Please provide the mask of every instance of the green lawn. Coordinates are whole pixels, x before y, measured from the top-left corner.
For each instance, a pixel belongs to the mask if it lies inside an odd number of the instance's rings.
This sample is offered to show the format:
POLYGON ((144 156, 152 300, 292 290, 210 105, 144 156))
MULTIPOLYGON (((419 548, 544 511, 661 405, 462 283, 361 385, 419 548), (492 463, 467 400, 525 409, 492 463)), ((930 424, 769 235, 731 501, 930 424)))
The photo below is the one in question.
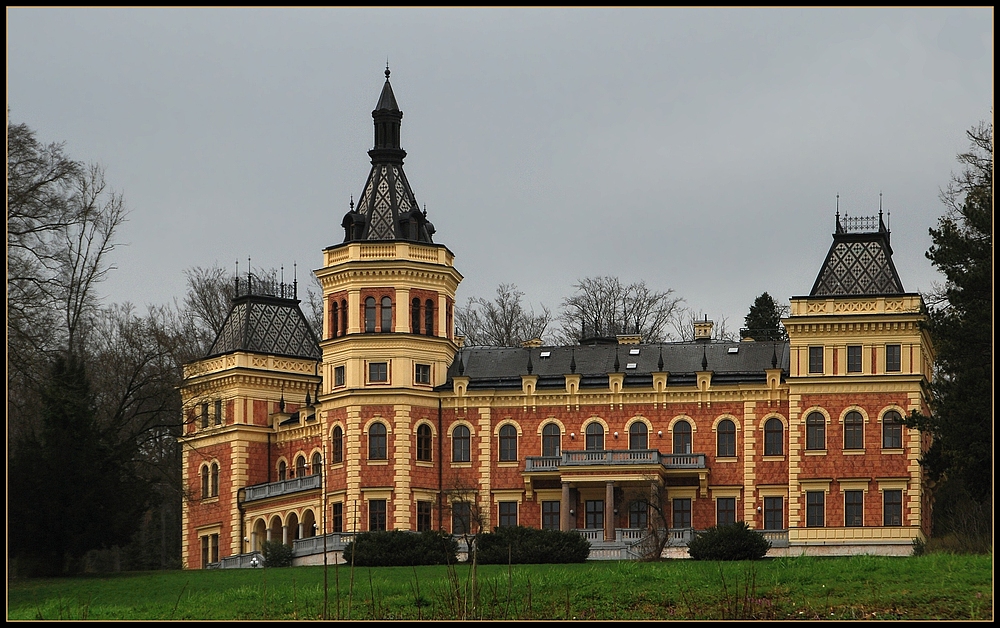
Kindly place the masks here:
POLYGON ((325 588, 323 567, 154 572, 58 579, 14 579, 8 585, 8 619, 143 619, 322 619, 325 610, 330 619, 444 619, 467 618, 510 619, 993 619, 992 556, 931 555, 917 557, 785 558, 753 562, 715 563, 678 560, 653 563, 605 562, 565 565, 480 566, 476 573, 477 595, 473 595, 469 567, 355 568, 344 567, 328 567, 325 588))

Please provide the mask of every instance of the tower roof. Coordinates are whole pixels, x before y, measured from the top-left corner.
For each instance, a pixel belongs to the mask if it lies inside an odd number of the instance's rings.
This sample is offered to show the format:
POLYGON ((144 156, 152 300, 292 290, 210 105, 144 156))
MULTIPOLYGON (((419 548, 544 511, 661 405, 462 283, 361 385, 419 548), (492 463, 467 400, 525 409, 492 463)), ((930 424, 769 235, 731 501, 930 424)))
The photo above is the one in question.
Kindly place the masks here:
POLYGON ((892 260, 892 250, 890 246, 890 234, 883 221, 881 209, 877 217, 846 217, 842 220, 838 211, 836 219, 836 230, 833 236, 834 240, 819 273, 809 296, 817 297, 830 296, 864 296, 904 294, 904 290, 892 260))
POLYGON ((262 354, 313 359, 320 359, 321 353, 316 336, 301 311, 298 300, 258 294, 251 294, 234 298, 230 312, 206 357, 241 351, 262 354))
POLYGON ((345 232, 344 242, 367 240, 371 241, 404 240, 431 243, 435 227, 426 219, 426 212, 421 211, 403 170, 403 163, 406 153, 400 146, 400 132, 402 113, 399 109, 389 79, 390 72, 388 66, 385 72, 386 80, 372 116, 374 121, 374 147, 369 151, 372 167, 356 207, 352 206, 342 222, 345 232))

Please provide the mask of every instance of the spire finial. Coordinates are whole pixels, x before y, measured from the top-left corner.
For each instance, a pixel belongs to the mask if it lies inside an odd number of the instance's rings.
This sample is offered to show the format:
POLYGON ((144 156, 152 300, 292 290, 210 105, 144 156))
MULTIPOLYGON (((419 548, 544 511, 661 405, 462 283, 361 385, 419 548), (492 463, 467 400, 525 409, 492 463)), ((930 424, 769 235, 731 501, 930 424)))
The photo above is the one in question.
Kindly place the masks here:
POLYGON ((279 411, 280 413, 284 413, 285 409, 285 401, 283 395, 283 385, 281 389, 281 394, 279 402, 279 411))
POLYGON ((620 369, 620 363, 619 359, 618 348, 616 347, 615 355, 614 368, 614 372, 616 372, 617 373, 620 369))
POLYGON ((707 352, 707 347, 703 345, 703 354, 702 367, 703 371, 707 371, 708 369, 707 352))
POLYGON ((305 401, 305 406, 309 407, 309 406, 313 405, 311 403, 311 399, 310 392, 307 390, 305 401))
POLYGON ((533 364, 531 358, 531 350, 529 347, 528 352, 527 372, 530 376, 533 372, 533 364))
POLYGON ((778 359, 776 353, 776 344, 772 344, 772 358, 771 365, 772 363, 772 368, 776 368, 777 366, 778 359))
POLYGON ((842 229, 840 224, 839 203, 839 192, 836 195, 836 222, 835 229, 836 233, 841 233, 842 229))
POLYGON ((576 374, 575 349, 575 348, 576 347, 572 348, 571 358, 570 369, 572 374, 576 374))
POLYGON ((657 366, 659 372, 662 372, 664 364, 662 354, 662 343, 660 343, 659 348, 659 356, 657 366))
POLYGON ((389 80, 390 72, 388 58, 387 59, 386 65, 385 76, 387 81, 389 80))
POLYGON ((349 206, 351 212, 354 212, 354 206, 353 197, 353 193, 350 198, 349 206))
POLYGON ((458 355, 459 362, 458 365, 458 372, 459 376, 464 376, 465 367, 464 363, 461 350, 458 355))
POLYGON ((297 299, 297 262, 293 260, 293 299, 297 299))

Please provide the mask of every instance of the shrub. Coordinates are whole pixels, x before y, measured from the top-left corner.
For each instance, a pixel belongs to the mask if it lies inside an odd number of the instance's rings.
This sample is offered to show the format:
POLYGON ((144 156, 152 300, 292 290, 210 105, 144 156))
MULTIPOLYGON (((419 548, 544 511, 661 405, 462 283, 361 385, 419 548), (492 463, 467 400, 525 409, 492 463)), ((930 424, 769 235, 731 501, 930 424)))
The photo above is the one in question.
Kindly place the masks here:
POLYGON ((731 524, 715 526, 697 534, 693 540, 689 543, 688 552, 694 560, 756 560, 764 557, 771 545, 760 532, 750 529, 746 522, 741 521, 731 524))
POLYGON ((279 541, 265 541, 263 548, 264 564, 268 567, 287 567, 292 565, 292 547, 284 544, 279 541))
POLYGON ((477 560, 482 564, 530 564, 561 563, 574 563, 585 562, 589 554, 590 548, 589 542, 577 532, 538 529, 520 526, 498 527, 491 533, 485 533, 479 536, 477 560))
POLYGON ((455 562, 458 549, 457 541, 448 534, 440 531, 427 531, 419 533, 404 531, 382 531, 362 533, 356 536, 354 541, 348 544, 344 551, 344 561, 359 566, 400 566, 450 564, 455 562))

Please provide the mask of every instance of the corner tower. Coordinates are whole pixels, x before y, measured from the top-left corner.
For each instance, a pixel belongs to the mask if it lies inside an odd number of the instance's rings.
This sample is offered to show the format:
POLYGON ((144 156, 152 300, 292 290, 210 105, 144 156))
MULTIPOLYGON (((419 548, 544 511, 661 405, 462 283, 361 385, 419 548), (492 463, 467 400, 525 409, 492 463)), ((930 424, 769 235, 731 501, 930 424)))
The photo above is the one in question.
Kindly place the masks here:
POLYGON ((342 442, 343 455, 331 453, 330 484, 345 486, 335 501, 342 504, 344 521, 367 517, 367 504, 377 498, 389 504, 388 529, 415 529, 412 496, 425 470, 414 467, 413 435, 422 420, 432 426, 437 437, 438 394, 433 389, 447 381, 447 371, 457 351, 453 328, 454 297, 462 276, 453 266, 454 255, 447 247, 433 242, 434 227, 420 210, 403 170, 404 151, 399 144, 402 113, 397 105, 386 68, 386 78, 374 112, 374 146, 369 152, 371 169, 358 202, 343 218, 344 242, 324 249, 323 267, 315 271, 324 293, 324 327, 320 345, 322 352, 321 416, 330 442, 342 442), (366 452, 368 429, 375 422, 386 434, 386 452, 366 452))

